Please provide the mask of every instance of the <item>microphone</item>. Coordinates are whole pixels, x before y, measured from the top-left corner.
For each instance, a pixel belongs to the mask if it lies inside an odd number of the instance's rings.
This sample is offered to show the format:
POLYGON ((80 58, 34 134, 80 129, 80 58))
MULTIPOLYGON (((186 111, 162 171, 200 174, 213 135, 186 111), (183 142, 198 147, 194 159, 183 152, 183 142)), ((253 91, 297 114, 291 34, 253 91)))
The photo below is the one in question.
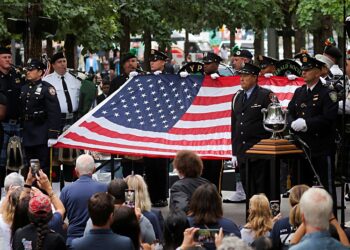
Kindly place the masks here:
POLYGON ((288 138, 292 138, 291 139, 298 142, 304 146, 305 148, 310 149, 310 148, 307 143, 303 140, 297 135, 293 133, 293 132, 289 130, 289 135, 285 137, 286 139, 291 140, 288 138))

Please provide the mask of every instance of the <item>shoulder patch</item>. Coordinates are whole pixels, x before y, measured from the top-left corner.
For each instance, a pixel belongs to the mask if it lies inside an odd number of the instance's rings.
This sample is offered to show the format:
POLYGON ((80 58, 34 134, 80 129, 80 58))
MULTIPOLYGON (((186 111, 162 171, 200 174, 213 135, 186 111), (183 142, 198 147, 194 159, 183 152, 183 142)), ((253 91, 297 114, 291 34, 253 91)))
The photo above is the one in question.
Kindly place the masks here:
POLYGON ((54 96, 55 94, 56 96, 56 91, 54 87, 49 87, 48 90, 49 94, 54 96))
POLYGON ((330 93, 329 91, 329 95, 330 99, 334 102, 337 102, 338 99, 337 94, 335 91, 331 91, 330 93))

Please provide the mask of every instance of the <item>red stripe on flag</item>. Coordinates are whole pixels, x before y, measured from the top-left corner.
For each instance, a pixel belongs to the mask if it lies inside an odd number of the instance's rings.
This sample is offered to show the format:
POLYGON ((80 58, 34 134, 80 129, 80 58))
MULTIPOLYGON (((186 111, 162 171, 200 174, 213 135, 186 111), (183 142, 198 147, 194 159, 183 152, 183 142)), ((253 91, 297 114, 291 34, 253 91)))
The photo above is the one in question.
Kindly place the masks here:
MULTIPOLYGON (((149 142, 162 144, 167 145, 177 145, 192 146, 196 145, 200 146, 205 145, 215 145, 222 144, 223 140, 224 139, 212 139, 196 141, 188 140, 170 140, 162 138, 152 137, 141 136, 135 135, 118 133, 118 132, 102 127, 98 124, 94 122, 83 122, 80 126, 85 128, 93 132, 98 133, 103 136, 113 139, 118 138, 118 139, 122 139, 130 141, 141 142, 149 142)), ((229 141, 227 145, 231 145, 231 140, 227 140, 229 141)))
POLYGON ((174 127, 169 130, 168 133, 172 134, 185 135, 193 135, 206 134, 221 133, 230 132, 231 130, 231 126, 229 125, 224 125, 220 126, 207 127, 197 128, 178 128, 174 127))
POLYGON ((210 112, 202 114, 200 113, 195 113, 197 114, 191 113, 185 113, 181 119, 181 120, 186 121, 193 121, 210 120, 215 119, 226 118, 231 116, 231 108, 230 110, 214 112, 210 112))
POLYGON ((212 97, 198 96, 194 99, 192 105, 206 105, 204 106, 218 104, 222 103, 231 102, 233 97, 233 94, 229 94, 229 95, 220 96, 216 97, 212 97))

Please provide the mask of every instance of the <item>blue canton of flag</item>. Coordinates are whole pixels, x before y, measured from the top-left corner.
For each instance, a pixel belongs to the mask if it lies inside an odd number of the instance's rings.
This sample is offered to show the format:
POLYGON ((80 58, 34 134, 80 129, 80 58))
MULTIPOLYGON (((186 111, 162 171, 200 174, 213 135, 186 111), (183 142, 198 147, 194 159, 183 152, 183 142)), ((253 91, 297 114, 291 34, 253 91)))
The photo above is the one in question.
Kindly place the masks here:
POLYGON ((190 76, 183 79, 177 75, 145 75, 143 76, 137 76, 129 80, 116 95, 95 112, 93 116, 97 118, 103 117, 112 122, 126 127, 138 129, 146 131, 162 132, 166 132, 173 127, 176 122, 185 114, 199 90, 203 81, 203 76, 190 76))

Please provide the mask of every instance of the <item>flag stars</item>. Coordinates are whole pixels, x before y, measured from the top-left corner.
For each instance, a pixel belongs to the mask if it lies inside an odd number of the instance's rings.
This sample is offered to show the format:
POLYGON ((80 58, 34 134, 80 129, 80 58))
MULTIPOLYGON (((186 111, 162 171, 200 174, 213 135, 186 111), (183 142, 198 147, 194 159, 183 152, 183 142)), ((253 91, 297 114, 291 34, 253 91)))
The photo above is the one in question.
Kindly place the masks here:
POLYGON ((160 78, 157 82, 159 84, 161 84, 163 82, 160 78))
POLYGON ((181 86, 184 86, 186 83, 187 82, 181 82, 181 86))
POLYGON ((147 82, 151 82, 152 80, 153 79, 148 79, 147 82))
POLYGON ((171 104, 170 103, 167 107, 170 109, 170 108, 174 106, 171 104))
POLYGON ((157 113, 162 113, 164 111, 161 109, 157 111, 159 112, 157 113))
POLYGON ((163 96, 164 97, 168 96, 168 94, 166 93, 164 93, 163 96))
POLYGON ((133 103, 134 108, 135 107, 139 106, 139 104, 137 103, 133 103))
POLYGON ((147 100, 142 103, 144 104, 149 104, 149 100, 148 102, 147 100))
POLYGON ((127 116, 131 115, 130 114, 130 112, 125 112, 124 114, 127 116))
POLYGON ((139 79, 136 79, 135 82, 139 82, 139 79))
POLYGON ((142 120, 143 118, 143 116, 138 116, 137 119, 142 120))
POLYGON ((132 90, 132 87, 128 87, 127 91, 128 89, 129 91, 132 90))
POLYGON ((148 116, 151 117, 154 115, 151 113, 149 113, 148 116))
POLYGON ((139 90, 142 91, 145 89, 142 87, 140 87, 139 90))
POLYGON ((149 120, 151 121, 150 122, 152 123, 156 120, 153 118, 149 120))
POLYGON ((173 110, 171 110, 170 113, 173 114, 176 112, 173 110))
POLYGON ((176 92, 177 88, 173 88, 172 91, 172 92, 176 92))
POLYGON ((174 84, 173 80, 172 82, 169 83, 170 86, 173 86, 174 84))
POLYGON ((151 94, 152 95, 156 95, 156 91, 152 91, 151 94))
POLYGON ((134 111, 137 113, 138 113, 142 112, 139 110, 134 111))
POLYGON ((124 107, 123 108, 127 109, 128 107, 128 105, 126 104, 122 106, 124 107))
POLYGON ((184 90, 185 93, 189 91, 188 87, 187 89, 186 87, 184 90))
POLYGON ((157 105, 156 103, 156 107, 160 107, 162 105, 158 103, 157 105))
POLYGON ((132 96, 131 99, 134 100, 136 99, 136 96, 132 96))
POLYGON ((119 117, 119 113, 115 113, 114 115, 115 117, 119 117))
POLYGON ((121 102, 124 103, 127 101, 124 99, 122 99, 121 102))
POLYGON ((112 109, 114 111, 118 109, 119 108, 115 107, 112 109))
POLYGON ((178 99, 180 100, 177 100, 178 105, 179 104, 182 103, 182 100, 178 99))
POLYGON ((173 96, 178 97, 180 95, 177 93, 173 96))
POLYGON ((101 112, 104 114, 107 114, 107 111, 105 110, 101 112))
POLYGON ((155 103, 156 102, 158 101, 158 100, 157 96, 156 98, 153 99, 155 103))
POLYGON ((147 96, 144 92, 141 96, 143 98, 145 98, 147 96))
POLYGON ((155 85, 151 84, 150 83, 149 88, 153 88, 154 86, 155 85))
POLYGON ((170 101, 170 99, 165 100, 166 103, 169 103, 170 101))
POLYGON ((115 105, 117 103, 113 101, 111 104, 111 105, 115 105))
POLYGON ((180 109, 182 110, 186 107, 183 105, 179 107, 181 108, 180 109))
POLYGON ((132 120, 130 117, 129 119, 126 120, 130 123, 132 120))
POLYGON ((156 127, 157 125, 156 124, 152 124, 152 127, 156 127))
POLYGON ((177 116, 173 116, 172 119, 175 120, 177 119, 177 116))
POLYGON ((161 89, 159 90, 164 90, 166 88, 163 86, 159 88, 161 89))
POLYGON ((168 128, 169 126, 170 125, 165 125, 164 128, 168 128))
POLYGON ((187 95, 186 97, 187 99, 191 99, 193 97, 191 95, 187 95))
POLYGON ((195 87, 199 86, 198 85, 196 82, 192 85, 195 87))
POLYGON ((149 107, 146 108, 147 112, 148 111, 152 109, 149 107))
POLYGON ((144 122, 143 121, 138 124, 143 125, 144 125, 144 122))

